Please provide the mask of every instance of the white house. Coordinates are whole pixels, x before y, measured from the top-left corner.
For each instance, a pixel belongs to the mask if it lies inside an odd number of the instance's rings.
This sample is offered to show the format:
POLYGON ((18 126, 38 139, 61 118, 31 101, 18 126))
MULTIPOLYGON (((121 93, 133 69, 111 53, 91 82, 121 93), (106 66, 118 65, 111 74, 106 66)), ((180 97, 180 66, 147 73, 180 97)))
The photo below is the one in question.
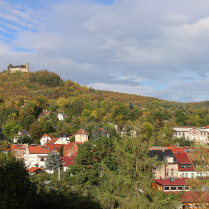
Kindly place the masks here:
MULTIPOLYGON (((48 153, 50 153, 51 152, 45 149, 40 146, 36 145, 28 145, 26 148, 25 153, 23 157, 25 162, 25 164, 27 168, 28 169, 32 167, 45 168, 45 163, 48 153)), ((49 172, 48 170, 47 172, 49 172)))
POLYGON ((50 140, 51 142, 51 138, 52 139, 49 135, 45 134, 40 138, 40 145, 42 146, 46 145, 50 140))
POLYGON ((66 114, 64 113, 57 113, 58 120, 60 121, 64 121, 64 119, 66 116, 66 114))
POLYGON ((64 144, 66 144, 70 143, 70 137, 71 135, 66 134, 63 132, 58 135, 59 140, 60 138, 64 144))
POLYGON ((83 129, 81 129, 75 133, 75 142, 82 142, 83 143, 88 141, 88 133, 83 129))
POLYGON ((64 144, 62 145, 66 144, 61 140, 63 139, 58 138, 54 138, 52 139, 47 143, 50 144, 64 144))
POLYGON ((13 143, 17 143, 18 139, 19 139, 24 136, 26 136, 30 137, 30 136, 29 132, 25 129, 22 129, 22 133, 20 130, 17 134, 17 136, 13 138, 13 143))
POLYGON ((201 144, 208 143, 208 133, 207 129, 203 128, 189 127, 173 127, 174 132, 173 135, 175 137, 181 138, 185 138, 186 140, 193 141, 197 142, 201 144))

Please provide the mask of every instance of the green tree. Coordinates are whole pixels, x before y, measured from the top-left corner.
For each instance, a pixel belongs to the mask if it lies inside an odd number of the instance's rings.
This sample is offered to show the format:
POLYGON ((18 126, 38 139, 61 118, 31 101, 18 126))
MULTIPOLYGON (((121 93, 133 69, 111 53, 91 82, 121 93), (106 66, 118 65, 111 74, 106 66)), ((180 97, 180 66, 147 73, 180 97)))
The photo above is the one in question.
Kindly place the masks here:
POLYGON ((0 156, 0 208, 21 208, 26 209, 31 208, 32 195, 36 195, 34 188, 35 190, 35 185, 31 182, 28 171, 27 170, 25 166, 23 161, 19 159, 16 160, 14 156, 11 155, 11 153, 5 154, 1 153, 0 156))
POLYGON ((37 140, 38 139, 44 134, 44 130, 42 124, 38 121, 33 122, 30 126, 29 129, 30 136, 31 136, 33 140, 37 140))
POLYGON ((62 158, 64 150, 64 146, 62 145, 58 151, 60 157, 61 156, 62 158))
POLYGON ((2 132, 6 137, 8 141, 12 141, 12 140, 18 132, 19 131, 21 130, 21 126, 16 123, 12 120, 10 121, 4 125, 2 126, 3 130, 3 132, 2 132))

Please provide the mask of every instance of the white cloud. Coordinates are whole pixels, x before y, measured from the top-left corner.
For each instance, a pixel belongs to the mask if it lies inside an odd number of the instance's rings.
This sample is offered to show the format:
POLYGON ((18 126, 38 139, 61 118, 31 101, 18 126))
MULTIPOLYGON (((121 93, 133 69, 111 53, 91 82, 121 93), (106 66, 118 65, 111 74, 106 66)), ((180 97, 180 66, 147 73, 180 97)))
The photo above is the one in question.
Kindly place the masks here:
POLYGON ((17 4, 10 0, 6 1, 0 0, 0 29, 1 33, 0 51, 2 71, 10 64, 22 64, 29 62, 31 71, 46 69, 59 73, 63 79, 70 79, 80 83, 100 89, 105 89, 151 96, 158 96, 169 100, 186 101, 195 101, 203 98, 207 99, 209 95, 204 91, 200 91, 203 81, 206 89, 208 76, 207 72, 209 65, 208 57, 209 53, 208 37, 209 33, 209 17, 208 13, 209 5, 208 0, 183 0, 159 0, 155 1, 149 0, 116 0, 110 5, 100 5, 87 0, 53 1, 39 1, 39 7, 33 7, 31 2, 21 1, 17 4), (26 52, 21 52, 21 49, 30 50, 34 53, 26 52), (139 84, 142 81, 148 81, 146 85, 139 84), (192 88, 196 82, 200 87, 192 88), (163 83, 164 88, 156 88, 163 83), (155 85, 150 84, 155 81, 155 85))

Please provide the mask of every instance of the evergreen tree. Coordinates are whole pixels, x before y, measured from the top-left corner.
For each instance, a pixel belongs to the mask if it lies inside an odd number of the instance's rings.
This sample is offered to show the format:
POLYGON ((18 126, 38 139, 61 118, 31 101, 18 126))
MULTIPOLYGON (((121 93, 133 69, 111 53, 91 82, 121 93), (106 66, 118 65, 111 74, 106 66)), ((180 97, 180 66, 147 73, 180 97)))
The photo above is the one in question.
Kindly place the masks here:
POLYGON ((134 108, 132 103, 130 101, 129 105, 129 109, 132 110, 134 109, 132 108, 134 108))
POLYGON ((100 130, 98 126, 96 124, 93 129, 92 135, 92 139, 95 140, 99 139, 101 136, 100 130))
POLYGON ((62 160, 59 154, 55 152, 51 152, 53 153, 49 153, 47 156, 46 163, 46 170, 51 170, 56 171, 57 169, 62 167, 62 160))

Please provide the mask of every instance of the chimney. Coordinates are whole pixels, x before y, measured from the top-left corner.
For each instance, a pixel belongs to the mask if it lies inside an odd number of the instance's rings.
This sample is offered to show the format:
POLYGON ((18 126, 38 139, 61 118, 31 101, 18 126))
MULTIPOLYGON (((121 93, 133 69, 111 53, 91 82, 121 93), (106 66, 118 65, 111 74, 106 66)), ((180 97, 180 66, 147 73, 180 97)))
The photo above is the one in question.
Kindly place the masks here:
POLYGON ((180 175, 180 179, 182 179, 182 175, 180 175))

